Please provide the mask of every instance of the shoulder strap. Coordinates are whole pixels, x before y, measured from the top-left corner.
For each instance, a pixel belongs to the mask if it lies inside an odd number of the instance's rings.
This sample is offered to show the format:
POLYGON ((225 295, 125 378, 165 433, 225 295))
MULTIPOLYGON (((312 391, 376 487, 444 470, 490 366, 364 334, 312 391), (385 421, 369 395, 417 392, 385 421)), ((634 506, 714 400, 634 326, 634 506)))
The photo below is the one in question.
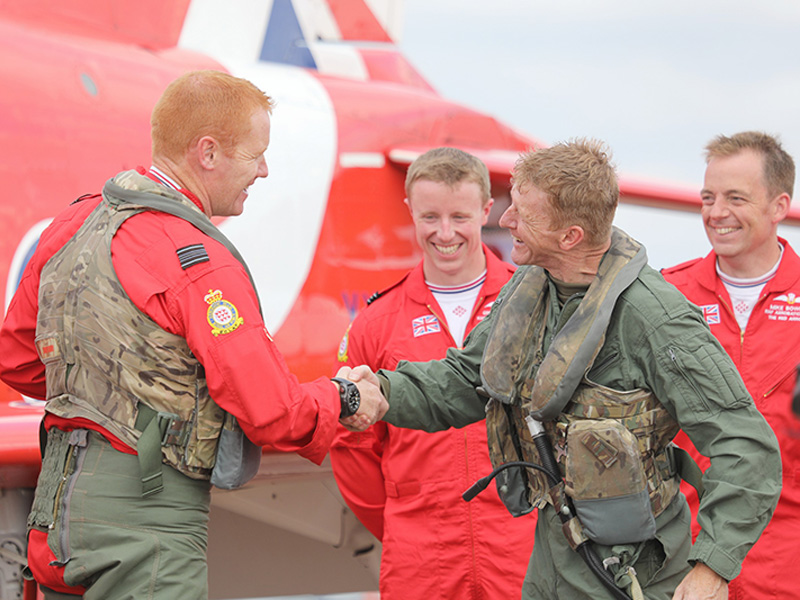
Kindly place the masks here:
POLYGON ((678 474, 680 478, 688 483, 695 488, 699 499, 703 498, 704 490, 704 485, 702 479, 703 473, 692 456, 687 451, 672 443, 666 449, 668 458, 673 474, 678 474))
POLYGON ((612 234, 611 245, 602 260, 597 273, 580 305, 561 330, 556 334, 540 367, 532 384, 532 416, 539 421, 550 420, 558 415, 571 397, 605 341, 605 334, 618 298, 636 279, 647 262, 646 249, 622 231, 614 227, 612 234))
POLYGON ((523 378, 519 373, 527 366, 526 357, 535 341, 540 324, 547 316, 547 275, 540 266, 524 266, 519 268, 504 288, 492 308, 494 315, 483 352, 480 369, 482 387, 489 396, 505 404, 512 403, 519 394, 518 384, 523 378))
POLYGON ((189 222, 201 231, 227 248, 231 253, 243 266, 250 280, 260 305, 257 288, 248 266, 236 247, 211 221, 206 215, 197 210, 170 198, 141 191, 123 188, 110 179, 103 187, 103 196, 110 205, 118 207, 124 204, 140 205, 181 218, 189 222))

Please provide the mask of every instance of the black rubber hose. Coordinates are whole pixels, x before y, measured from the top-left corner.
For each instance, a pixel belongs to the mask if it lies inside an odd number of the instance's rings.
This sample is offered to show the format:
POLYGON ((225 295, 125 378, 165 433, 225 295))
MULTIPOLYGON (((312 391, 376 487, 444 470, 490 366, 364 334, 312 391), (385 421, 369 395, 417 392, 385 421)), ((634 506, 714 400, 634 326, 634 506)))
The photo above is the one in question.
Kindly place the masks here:
POLYGON ((466 501, 470 501, 485 489, 489 484, 499 473, 508 468, 515 467, 533 468, 541 471, 549 475, 543 467, 534 463, 522 461, 512 461, 501 465, 496 468, 488 475, 480 479, 462 494, 462 499, 466 501))
MULTIPOLYGON (((617 586, 611 574, 606 569, 587 541, 578 546, 576 550, 582 557, 590 569, 616 600, 633 600, 626 592, 617 586)), ((533 436, 533 441, 536 447, 552 487, 561 482, 561 473, 554 456, 549 442, 544 431, 533 436)), ((566 508, 570 509, 567 513, 559 512, 559 516, 563 524, 571 519, 574 510, 570 503, 566 508)))

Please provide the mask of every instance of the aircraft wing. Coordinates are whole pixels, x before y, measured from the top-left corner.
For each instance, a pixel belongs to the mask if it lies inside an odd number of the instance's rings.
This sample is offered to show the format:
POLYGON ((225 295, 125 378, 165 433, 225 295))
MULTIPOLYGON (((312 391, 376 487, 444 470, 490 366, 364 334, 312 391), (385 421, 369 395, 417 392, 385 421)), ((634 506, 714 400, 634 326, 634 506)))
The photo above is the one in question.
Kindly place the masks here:
MULTIPOLYGON (((519 150, 499 149, 460 146, 461 149, 477 157, 484 162, 488 168, 493 185, 508 187, 512 170, 515 163, 521 152, 529 148, 520 148, 519 150)), ((418 146, 404 146, 402 147, 395 147, 387 151, 387 158, 404 172, 411 163, 419 156, 431 148, 418 146)), ((530 147, 543 147, 544 145, 535 141, 530 147)))
MULTIPOLYGON (((619 179, 620 199, 623 202, 665 207, 672 209, 698 211, 700 206, 700 197, 697 191, 671 184, 654 182, 621 175, 619 179)), ((459 146, 464 150, 480 158, 488 167, 493 184, 508 185, 511 173, 521 151, 545 147, 545 144, 536 140, 531 140, 527 147, 516 150, 459 146)), ((419 146, 400 146, 389 149, 386 154, 389 161, 404 170, 420 155, 431 148, 419 146)))

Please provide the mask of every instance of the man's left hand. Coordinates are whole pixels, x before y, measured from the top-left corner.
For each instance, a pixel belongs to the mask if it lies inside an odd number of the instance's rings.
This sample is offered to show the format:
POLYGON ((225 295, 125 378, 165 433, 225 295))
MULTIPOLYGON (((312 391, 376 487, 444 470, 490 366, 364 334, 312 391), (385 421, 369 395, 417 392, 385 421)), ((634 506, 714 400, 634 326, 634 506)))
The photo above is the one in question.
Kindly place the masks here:
POLYGON ((710 568, 701 563, 697 563, 680 584, 673 595, 673 600, 727 600, 728 596, 728 585, 726 581, 710 568))

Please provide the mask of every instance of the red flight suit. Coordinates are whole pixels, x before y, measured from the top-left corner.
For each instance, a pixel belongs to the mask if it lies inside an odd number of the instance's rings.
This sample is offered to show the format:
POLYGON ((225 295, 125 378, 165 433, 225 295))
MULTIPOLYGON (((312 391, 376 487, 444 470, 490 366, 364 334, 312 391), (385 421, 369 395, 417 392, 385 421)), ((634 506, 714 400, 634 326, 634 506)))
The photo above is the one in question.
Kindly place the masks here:
MULTIPOLYGON (((787 599, 800 598, 800 589, 791 574, 795 572, 800 538, 800 420, 791 410, 796 368, 800 362, 800 259, 785 240, 779 239, 785 249, 776 275, 766 283, 742 333, 735 318, 729 294, 716 273, 716 255, 713 251, 703 259, 696 259, 662 271, 666 280, 678 287, 690 301, 701 307, 712 332, 732 358, 759 410, 773 429, 779 441, 782 456, 783 486, 779 501, 771 521, 760 538, 745 558, 740 575, 730 583, 729 596, 731 600, 787 599)), ((695 450, 682 431, 675 441, 690 450, 702 469, 707 469, 709 461, 695 450)), ((689 499, 693 514, 697 514, 697 499, 693 489, 684 484, 682 489, 689 499)))
MULTIPOLYGON (((318 464, 323 461, 336 432, 340 408, 337 390, 325 376, 307 384, 298 384, 268 333, 260 313, 254 289, 243 267, 225 247, 182 219, 162 212, 146 211, 125 221, 112 240, 111 248, 114 267, 122 285, 133 303, 165 330, 185 338, 194 355, 204 367, 210 395, 219 406, 236 416, 247 436, 255 443, 284 451, 294 451, 318 464), (235 306, 244 322, 228 334, 215 336, 207 317, 208 305, 204 298, 212 290, 221 290, 225 299, 235 306), (183 269, 177 250, 197 244, 202 245, 209 259, 183 269)), ((8 384, 28 397, 46 398, 45 368, 34 345, 38 306, 39 276, 44 265, 74 234, 99 201, 99 196, 76 202, 63 211, 43 233, 10 306, 0 334, 0 376, 8 384)), ((95 423, 83 418, 67 419, 46 413, 45 426, 65 429, 86 428, 101 432, 117 450, 131 454, 136 452, 95 423)), ((28 551, 29 562, 40 561, 39 573, 53 570, 48 564, 52 555, 45 536, 31 534, 28 551)), ((62 569, 55 569, 42 583, 65 592, 81 593, 64 587, 62 569)), ((192 193, 182 190, 190 199, 192 193)))
MULTIPOLYGON (((432 433, 395 427, 380 421, 364 433, 347 433, 342 427, 331 451, 333 471, 345 500, 363 524, 383 543, 380 583, 381 600, 423 598, 427 600, 506 599, 519 598, 533 544, 536 519, 533 513, 514 520, 501 502, 493 485, 467 504, 460 495, 478 479, 491 471, 484 421, 461 428, 432 433)), ((354 320, 340 345, 339 362, 352 366, 367 364, 373 369, 394 369, 400 360, 423 361, 442 358, 455 344, 439 306, 424 281, 422 263, 363 310, 354 320)), ((502 286, 511 278, 513 267, 501 261, 484 245, 488 274, 474 306, 467 333, 487 314, 502 286)))

